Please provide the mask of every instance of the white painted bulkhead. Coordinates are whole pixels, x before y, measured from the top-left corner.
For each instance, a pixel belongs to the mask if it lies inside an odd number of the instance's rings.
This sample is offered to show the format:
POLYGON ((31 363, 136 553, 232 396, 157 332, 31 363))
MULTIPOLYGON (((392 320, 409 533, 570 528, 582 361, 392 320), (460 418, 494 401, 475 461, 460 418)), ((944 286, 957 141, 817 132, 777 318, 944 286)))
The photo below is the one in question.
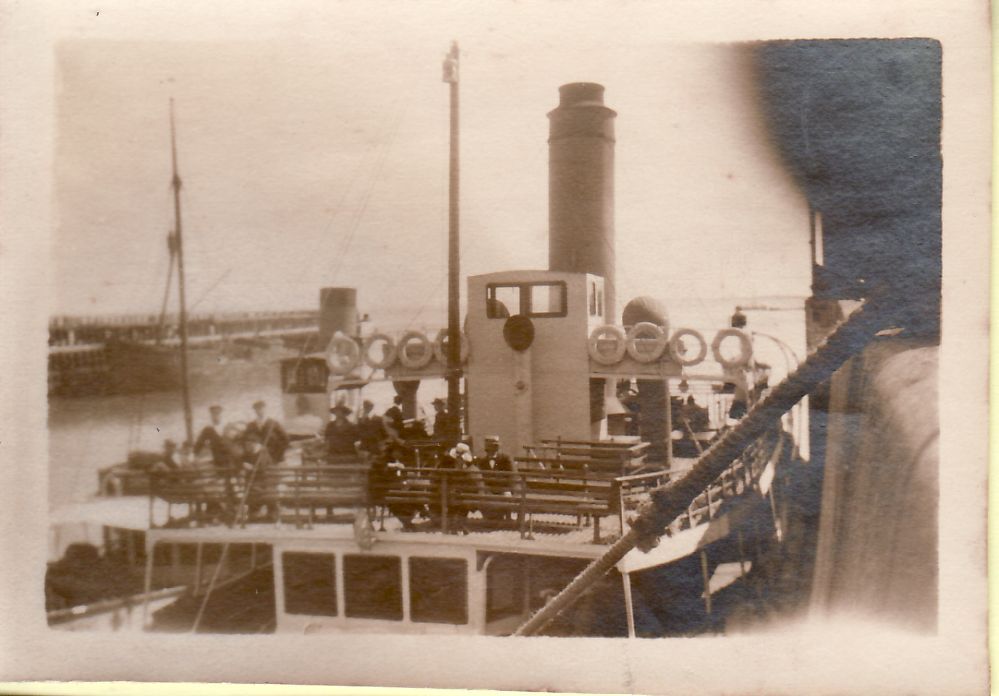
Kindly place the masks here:
POLYGON ((470 350, 466 369, 469 419, 468 430, 477 448, 485 436, 498 435, 506 452, 521 452, 523 447, 545 439, 589 440, 600 431, 601 423, 591 423, 589 361, 586 341, 592 330, 603 323, 603 278, 589 274, 535 270, 499 272, 470 277, 468 281, 468 314, 466 326, 470 350), (534 340, 525 351, 516 351, 505 341, 503 331, 507 315, 525 314, 533 324, 534 340), (489 297, 506 298, 503 312, 489 311, 489 297), (518 301, 518 306, 505 306, 518 301))

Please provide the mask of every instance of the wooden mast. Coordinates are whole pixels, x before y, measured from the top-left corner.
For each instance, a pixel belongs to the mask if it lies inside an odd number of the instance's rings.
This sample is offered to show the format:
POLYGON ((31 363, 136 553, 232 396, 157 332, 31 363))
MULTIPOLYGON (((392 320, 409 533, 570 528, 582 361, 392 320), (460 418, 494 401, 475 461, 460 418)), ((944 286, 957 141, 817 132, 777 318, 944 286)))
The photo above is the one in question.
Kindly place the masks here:
POLYGON ((173 191, 175 223, 174 236, 174 245, 177 261, 179 300, 179 318, 181 379, 185 426, 186 442, 193 444, 193 422, 191 406, 188 367, 188 333, 186 307, 183 243, 180 196, 181 180, 178 173, 173 99, 170 98, 170 117, 172 176, 171 184, 173 191))
POLYGON ((443 81, 449 84, 450 92, 450 148, 449 171, 448 324, 447 330, 448 340, 446 380, 448 388, 447 408, 448 420, 448 439, 454 443, 461 438, 461 381, 462 373, 460 356, 459 277, 460 264, 459 241, 459 55, 457 43, 453 42, 451 48, 444 61, 443 70, 443 81))

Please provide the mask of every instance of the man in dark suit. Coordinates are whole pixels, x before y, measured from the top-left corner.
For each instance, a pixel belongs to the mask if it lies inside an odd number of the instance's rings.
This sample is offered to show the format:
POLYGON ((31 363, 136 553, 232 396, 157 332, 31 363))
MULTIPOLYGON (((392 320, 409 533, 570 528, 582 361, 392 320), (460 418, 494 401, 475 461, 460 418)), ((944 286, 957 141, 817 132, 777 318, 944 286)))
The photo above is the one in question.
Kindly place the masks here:
POLYGON ((271 462, 275 464, 282 462, 289 443, 289 439, 282 426, 276 421, 266 416, 266 404, 262 401, 258 401, 253 404, 256 418, 247 425, 244 435, 245 440, 249 442, 260 442, 270 455, 271 462))
MULTIPOLYGON (((500 442, 498 436, 487 436, 484 441, 485 453, 476 463, 481 472, 514 472, 511 458, 500 451, 500 442)), ((509 490, 510 486, 505 480, 498 477, 488 486, 495 492, 503 492, 509 490)))
MULTIPOLYGON (((499 495, 510 496, 514 485, 513 477, 503 475, 514 471, 513 463, 509 456, 500 451, 500 442, 498 436, 489 436, 484 439, 485 454, 476 460, 476 467, 485 474, 484 478, 486 487, 490 493, 499 495), (490 476, 490 471, 500 475, 490 476)), ((484 519, 495 520, 506 519, 507 513, 500 511, 486 509, 482 511, 484 519)))
POLYGON ((392 429, 394 437, 401 438, 403 429, 404 421, 403 413, 401 407, 404 400, 399 396, 394 396, 393 406, 386 410, 384 417, 385 425, 392 429))
POLYGON ((446 410, 446 401, 442 398, 435 398, 432 403, 435 410, 435 415, 433 429, 433 436, 437 439, 443 439, 448 433, 448 414, 446 410))
POLYGON ((213 465, 220 468, 227 466, 228 452, 222 434, 222 406, 214 405, 209 408, 211 422, 202 429, 194 445, 195 454, 201 453, 207 444, 211 453, 213 465))
POLYGON ((362 404, 361 412, 357 420, 357 438, 361 443, 361 448, 370 454, 377 454, 385 434, 381 418, 373 415, 374 405, 372 401, 365 399, 362 404))
POLYGON ((353 455, 357 453, 356 443, 359 439, 358 427, 347 419, 352 410, 343 404, 337 404, 329 410, 334 416, 334 420, 328 423, 324 432, 328 455, 353 455))

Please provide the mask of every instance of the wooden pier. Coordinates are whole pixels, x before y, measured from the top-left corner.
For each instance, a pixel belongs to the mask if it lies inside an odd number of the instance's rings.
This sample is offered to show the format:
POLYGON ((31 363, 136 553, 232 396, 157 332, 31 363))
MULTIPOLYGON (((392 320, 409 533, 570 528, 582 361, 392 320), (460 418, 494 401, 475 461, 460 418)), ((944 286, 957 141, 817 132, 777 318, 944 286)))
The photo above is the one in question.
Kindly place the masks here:
MULTIPOLYGON (((49 339, 48 391, 50 395, 67 396, 94 395, 145 391, 143 384, 126 385, 119 379, 113 379, 112 372, 116 369, 109 345, 145 346, 158 349, 168 361, 172 352, 179 352, 179 333, 177 316, 167 315, 161 323, 158 315, 129 314, 79 317, 56 316, 49 321, 49 339)), ((254 352, 271 347, 298 349, 310 342, 310 350, 318 350, 318 311, 273 311, 269 312, 234 312, 188 316, 188 336, 191 349, 213 349, 230 358, 252 359, 254 352)))

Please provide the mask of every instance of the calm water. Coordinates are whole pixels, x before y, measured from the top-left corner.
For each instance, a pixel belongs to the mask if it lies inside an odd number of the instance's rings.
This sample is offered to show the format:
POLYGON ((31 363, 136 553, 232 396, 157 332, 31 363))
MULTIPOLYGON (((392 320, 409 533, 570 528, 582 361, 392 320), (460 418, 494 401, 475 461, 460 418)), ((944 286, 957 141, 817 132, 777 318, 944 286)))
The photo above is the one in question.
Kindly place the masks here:
MULTIPOLYGON (((158 451, 167 437, 179 442, 185 438, 180 391, 141 395, 64 399, 50 399, 49 422, 50 466, 49 497, 50 509, 72 502, 85 500, 96 492, 98 469, 124 461, 129 450, 140 449, 158 451)), ((267 402, 269 415, 279 420, 283 419, 278 367, 276 363, 248 366, 234 378, 192 385, 192 400, 195 434, 208 422, 208 407, 216 403, 224 407, 223 421, 250 420, 253 416, 251 404, 260 398, 267 402)), ((377 414, 391 406, 394 391, 391 383, 374 383, 365 388, 364 395, 375 403, 377 414)), ((437 380, 424 382, 417 397, 427 413, 433 413, 430 403, 433 398, 446 395, 444 384, 437 380)))

